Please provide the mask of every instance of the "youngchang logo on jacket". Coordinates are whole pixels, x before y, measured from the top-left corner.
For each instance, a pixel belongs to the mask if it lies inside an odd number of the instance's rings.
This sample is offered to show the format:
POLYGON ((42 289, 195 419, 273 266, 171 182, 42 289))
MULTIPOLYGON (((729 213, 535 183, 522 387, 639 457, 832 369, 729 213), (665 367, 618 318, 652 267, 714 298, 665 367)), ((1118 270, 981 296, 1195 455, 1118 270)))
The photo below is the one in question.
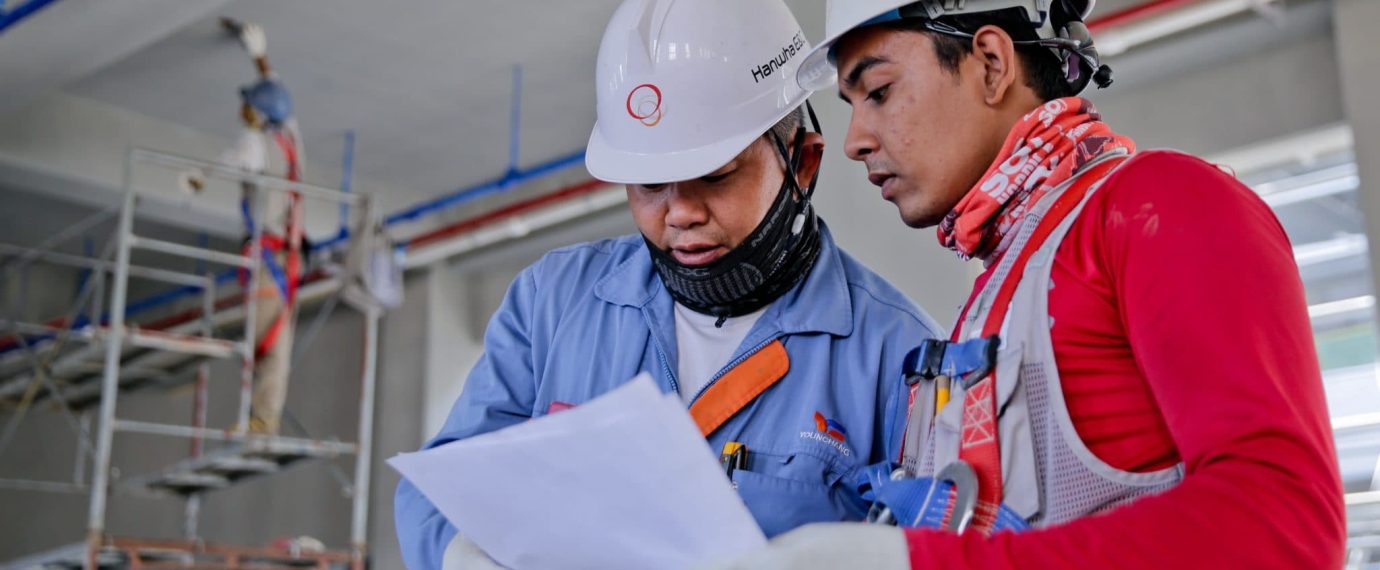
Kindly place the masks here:
POLYGON ((846 445, 847 432, 843 425, 837 421, 824 415, 817 410, 813 415, 815 429, 812 431, 808 430, 800 432, 800 438, 817 441, 832 447, 846 457, 851 456, 851 449, 846 445))
POLYGON ((780 53, 762 64, 750 69, 755 83, 760 83, 760 81, 769 77, 775 72, 779 71, 794 57, 799 53, 803 52, 805 47, 805 40, 803 32, 797 32, 791 39, 790 43, 782 47, 780 53))

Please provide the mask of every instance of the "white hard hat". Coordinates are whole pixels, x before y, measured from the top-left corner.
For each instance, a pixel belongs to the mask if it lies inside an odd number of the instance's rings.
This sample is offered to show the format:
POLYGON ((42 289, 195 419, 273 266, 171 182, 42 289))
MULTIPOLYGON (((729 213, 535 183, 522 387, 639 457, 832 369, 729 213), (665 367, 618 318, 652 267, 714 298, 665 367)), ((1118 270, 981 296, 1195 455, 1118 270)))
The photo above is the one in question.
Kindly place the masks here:
POLYGON ((1024 9, 1027 17, 1042 39, 1057 38, 1058 34, 1051 22, 1050 13, 1052 3, 1062 1, 1080 18, 1086 18, 1092 10, 1096 0, 836 0, 828 0, 826 10, 825 39, 808 54, 798 71, 798 81, 805 89, 816 90, 827 88, 835 82, 837 73, 831 53, 832 48, 842 36, 859 27, 900 19, 900 8, 913 5, 923 9, 925 17, 932 19, 948 16, 972 14, 1014 8, 1024 9))
POLYGON ((725 165, 789 113, 805 102, 810 92, 797 86, 796 69, 810 47, 803 32, 783 0, 625 0, 613 15, 601 41, 596 72, 597 118, 586 151, 586 167, 595 178, 616 183, 665 183, 701 177, 725 165))

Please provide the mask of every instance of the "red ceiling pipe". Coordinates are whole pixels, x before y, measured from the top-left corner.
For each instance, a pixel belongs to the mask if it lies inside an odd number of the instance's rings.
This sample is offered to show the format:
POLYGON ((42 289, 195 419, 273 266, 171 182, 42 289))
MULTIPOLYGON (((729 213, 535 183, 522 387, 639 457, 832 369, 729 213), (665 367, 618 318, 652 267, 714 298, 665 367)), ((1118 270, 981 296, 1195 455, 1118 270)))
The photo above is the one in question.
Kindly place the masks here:
POLYGON ((527 200, 515 203, 505 207, 417 235, 406 242, 406 248, 411 249, 420 247, 497 222, 509 217, 517 215, 555 203, 593 192, 598 189, 610 186, 607 182, 592 179, 527 200))
POLYGON ((1095 32, 1132 23, 1178 8, 1196 3, 1202 0, 1151 0, 1101 17, 1097 17, 1087 22, 1089 30, 1095 32))

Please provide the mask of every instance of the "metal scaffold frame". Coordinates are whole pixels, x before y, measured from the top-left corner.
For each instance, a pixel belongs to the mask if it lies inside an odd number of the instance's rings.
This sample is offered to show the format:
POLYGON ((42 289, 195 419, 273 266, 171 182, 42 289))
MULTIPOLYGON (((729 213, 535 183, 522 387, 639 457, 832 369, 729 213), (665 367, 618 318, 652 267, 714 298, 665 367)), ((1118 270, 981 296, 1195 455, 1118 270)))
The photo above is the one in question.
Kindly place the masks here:
MULTIPOLYGON (((17 411, 0 430, 0 454, 14 436, 26 410, 43 390, 63 413, 79 439, 73 481, 0 480, 0 488, 54 492, 86 492, 90 494, 85 543, 25 559, 14 568, 68 560, 79 551, 81 566, 93 570, 116 558, 129 567, 146 567, 145 556, 163 556, 160 567, 188 568, 213 559, 215 567, 238 568, 242 564, 310 562, 323 569, 347 562, 353 570, 365 568, 379 322, 384 309, 363 295, 343 294, 352 284, 350 274, 317 280, 301 296, 335 293, 324 314, 341 299, 364 315, 361 386, 356 443, 255 434, 249 431, 255 360, 255 294, 242 292, 237 299, 217 299, 217 285, 224 277, 132 265, 131 252, 141 250, 231 267, 249 284, 263 267, 264 224, 253 224, 246 251, 230 253, 141 236, 135 232, 135 213, 140 197, 133 184, 135 166, 143 164, 176 170, 198 170, 211 178, 336 204, 360 212, 357 235, 364 235, 377 225, 370 197, 144 149, 132 149, 126 157, 122 203, 63 230, 33 249, 0 244, 1 268, 12 269, 39 261, 87 270, 75 307, 64 318, 42 324, 0 318, 0 327, 21 345, 32 372, 0 387, 0 398, 22 395, 17 411), (256 547, 207 546, 196 531, 203 494, 248 476, 269 474, 298 459, 329 458, 351 453, 355 455, 353 479, 336 474, 352 497, 351 551, 306 552, 256 547), (116 431, 190 438, 189 458, 159 474, 122 480, 119 491, 143 494, 129 482, 184 496, 184 541, 113 538, 106 533, 108 501, 112 488, 113 443, 116 431), (163 424, 117 417, 117 402, 124 382, 164 378, 181 370, 195 367, 192 425, 163 424), (144 328, 128 322, 130 278, 150 279, 199 290, 200 315, 169 328, 144 328), (208 428, 206 424, 211 359, 238 358, 241 368, 236 423, 229 429, 208 428), (114 235, 98 258, 60 253, 53 250, 112 217, 119 215, 114 235), (95 357, 100 357, 99 394, 84 393, 87 401, 100 400, 93 427, 89 412, 78 416, 69 402, 82 394, 75 386, 59 387, 54 375, 85 370, 94 383, 95 357), (243 323, 241 340, 216 339, 215 331, 234 319, 225 315, 236 312, 243 323), (226 449, 207 452, 203 444, 208 439, 232 443, 226 449), (74 339, 86 345, 64 353, 64 344, 74 339), (106 274, 110 275, 108 303, 104 312, 106 274), (158 359, 169 353, 186 361, 158 359), (90 457, 90 485, 84 478, 90 457), (40 343, 46 343, 46 354, 39 354, 40 343)), ((263 219, 264 194, 256 191, 249 209, 255 219, 263 219)), ((306 340, 325 322, 322 316, 306 340)))

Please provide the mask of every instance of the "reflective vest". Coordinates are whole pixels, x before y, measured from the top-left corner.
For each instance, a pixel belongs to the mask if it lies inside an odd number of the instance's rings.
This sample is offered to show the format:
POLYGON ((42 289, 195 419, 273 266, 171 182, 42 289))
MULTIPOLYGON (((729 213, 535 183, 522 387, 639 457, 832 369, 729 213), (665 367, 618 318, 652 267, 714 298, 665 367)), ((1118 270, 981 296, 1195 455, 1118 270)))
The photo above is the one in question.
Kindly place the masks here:
POLYGON ((1013 512, 1033 527, 1054 525, 1108 510, 1172 487, 1183 479, 1183 464, 1157 471, 1138 473, 1116 469, 1096 457, 1079 438, 1065 404, 1050 333, 1053 322, 1047 310, 1053 260, 1059 246, 1091 196, 1116 167, 1127 159, 1126 153, 1111 153, 1089 163, 1077 174, 1043 196, 1021 222, 1011 244, 981 292, 964 307, 953 340, 979 342, 995 334, 1000 339, 991 371, 979 371, 951 381, 951 396, 946 405, 936 411, 937 382, 921 380, 912 387, 912 403, 901 459, 906 475, 930 479, 959 458, 973 467, 978 483, 978 499, 970 527, 989 533, 1001 506, 1013 512))

